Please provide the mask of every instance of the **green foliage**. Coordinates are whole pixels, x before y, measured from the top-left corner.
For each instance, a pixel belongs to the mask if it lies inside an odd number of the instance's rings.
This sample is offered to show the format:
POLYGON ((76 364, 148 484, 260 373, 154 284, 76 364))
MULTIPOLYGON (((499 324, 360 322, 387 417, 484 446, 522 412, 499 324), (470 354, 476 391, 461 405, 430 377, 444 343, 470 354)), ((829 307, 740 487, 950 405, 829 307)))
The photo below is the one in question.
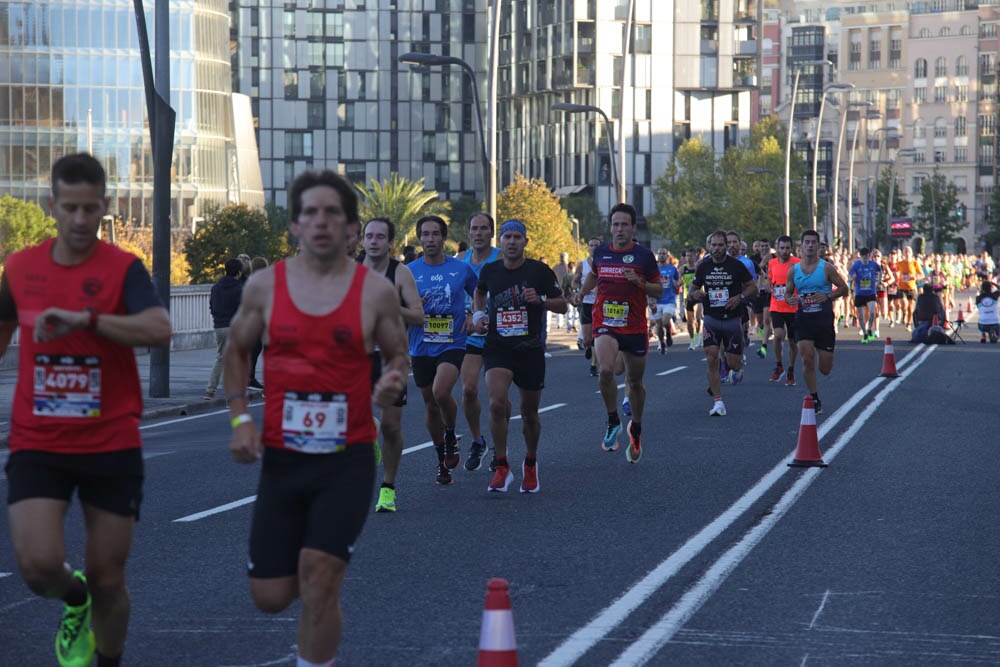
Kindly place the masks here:
POLYGON ((463 241, 468 242, 468 224, 471 217, 474 213, 485 212, 484 203, 472 196, 463 196, 451 202, 451 222, 449 225, 448 233, 449 239, 454 240, 456 244, 463 241))
POLYGON ((425 189, 423 179, 411 181, 394 172, 387 181, 380 182, 371 177, 368 186, 356 185, 361 196, 360 215, 363 222, 376 217, 385 217, 396 225, 396 234, 393 253, 398 253, 406 243, 415 244, 416 240, 415 229, 416 221, 424 215, 436 214, 449 221, 448 213, 451 207, 449 202, 440 200, 437 191, 425 189))
POLYGON ((225 261, 242 253, 266 258, 272 263, 289 255, 289 247, 286 239, 287 229, 272 229, 264 210, 251 208, 245 204, 229 204, 224 207, 207 213, 205 223, 184 243, 192 284, 202 284, 214 282, 222 275, 225 261))
MULTIPOLYGON (((875 223, 876 245, 888 248, 891 243, 891 237, 887 242, 888 222, 886 216, 890 186, 893 170, 891 164, 882 170, 877 185, 875 213, 874 211, 875 223)), ((905 196, 903 184, 896 173, 896 181, 893 191, 892 212, 890 218, 896 218, 907 217, 912 204, 905 196)))
POLYGON ((498 225, 508 219, 514 218, 522 220, 527 227, 529 242, 525 252, 527 256, 534 258, 545 258, 550 265, 557 263, 560 252, 565 252, 573 247, 572 225, 557 196, 553 194, 545 182, 539 179, 528 179, 518 173, 511 184, 499 195, 497 203, 498 225))
POLYGON ((54 219, 46 215, 42 208, 35 204, 17 199, 9 195, 4 195, 0 200, 0 262, 4 262, 10 254, 41 242, 56 235, 56 224, 54 219))
POLYGON ((288 209, 277 205, 273 202, 267 202, 265 205, 265 214, 270 228, 275 234, 284 238, 289 247, 293 249, 297 247, 298 243, 296 239, 290 234, 290 213, 288 209))
POLYGON ((717 229, 724 227, 724 189, 720 171, 717 167, 713 148, 702 142, 701 137, 693 137, 681 146, 665 173, 653 183, 655 213, 647 216, 653 235, 669 238, 673 247, 704 246, 707 235, 717 229))
POLYGON ((989 229, 982 239, 991 249, 1000 246, 1000 188, 994 188, 991 203, 988 210, 989 214, 986 219, 986 223, 989 229))
POLYGON ((563 208, 567 211, 568 217, 577 219, 579 223, 579 233, 580 247, 576 256, 570 256, 575 261, 587 255, 587 242, 591 237, 598 236, 605 240, 609 240, 609 226, 606 218, 602 214, 592 195, 571 195, 560 198, 560 202, 563 208))
POLYGON ((958 195, 957 186, 935 169, 931 177, 923 180, 921 187, 921 199, 914 218, 914 230, 923 236, 930 245, 932 252, 941 252, 941 244, 956 242, 965 226, 965 221, 954 214, 958 203, 958 195), (933 245, 936 235, 938 244, 933 245))

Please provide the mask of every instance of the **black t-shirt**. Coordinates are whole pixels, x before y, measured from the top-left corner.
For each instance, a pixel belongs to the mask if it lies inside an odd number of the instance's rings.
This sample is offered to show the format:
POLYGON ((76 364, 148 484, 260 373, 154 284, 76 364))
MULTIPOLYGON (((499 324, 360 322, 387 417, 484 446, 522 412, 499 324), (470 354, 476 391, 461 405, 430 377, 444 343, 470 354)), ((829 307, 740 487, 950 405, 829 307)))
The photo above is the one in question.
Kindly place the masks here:
POLYGON ((482 267, 476 291, 488 293, 488 309, 489 319, 485 348, 524 349, 540 349, 542 345, 541 335, 544 324, 544 309, 542 304, 531 304, 526 302, 522 295, 524 288, 531 287, 539 294, 551 298, 563 296, 558 280, 550 268, 538 260, 527 259, 517 269, 506 269, 503 260, 491 262, 482 267))
POLYGON ((726 310, 725 305, 730 298, 741 294, 745 283, 754 280, 745 265, 739 260, 727 255, 724 261, 720 264, 716 264, 709 256, 698 265, 692 285, 693 288, 703 288, 706 294, 704 301, 704 314, 719 319, 727 319, 741 316, 741 308, 726 310))

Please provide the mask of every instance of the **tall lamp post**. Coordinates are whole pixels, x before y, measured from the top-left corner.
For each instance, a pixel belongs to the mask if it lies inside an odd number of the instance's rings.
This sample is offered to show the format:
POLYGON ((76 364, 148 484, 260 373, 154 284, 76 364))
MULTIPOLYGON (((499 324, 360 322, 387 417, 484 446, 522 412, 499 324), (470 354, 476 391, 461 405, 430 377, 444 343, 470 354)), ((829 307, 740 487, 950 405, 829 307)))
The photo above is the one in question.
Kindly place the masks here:
MULTIPOLYGON (((820 67, 834 64, 830 61, 825 59, 800 62, 796 64, 793 86, 789 109, 789 120, 787 129, 785 159, 785 179, 786 183, 790 181, 790 173, 792 138, 795 116, 795 107, 800 76, 803 68, 808 67, 820 67)), ((790 202, 789 189, 785 188, 784 211, 785 234, 790 235, 790 202)))
POLYGON ((851 108, 871 107, 871 103, 867 102, 853 102, 842 106, 839 132, 833 172, 833 208, 832 231, 835 237, 839 228, 838 212, 839 214, 839 193, 840 165, 847 114, 848 110, 851 108))
MULTIPOLYGON (((849 161, 848 182, 847 236, 847 249, 850 253, 854 247, 853 218, 853 196, 854 168, 858 144, 858 136, 861 125, 861 121, 864 120, 866 125, 866 136, 867 134, 867 121, 870 119, 876 119, 881 117, 880 113, 873 110, 869 110, 866 115, 859 119, 855 127, 852 139, 851 157, 849 161)), ((867 189, 865 197, 867 198, 867 189)))
POLYGON ((483 168, 484 188, 487 210, 492 219, 496 220, 496 192, 497 188, 495 156, 491 155, 487 152, 486 137, 476 75, 471 66, 463 59, 453 56, 445 56, 433 54, 410 52, 398 56, 398 61, 402 63, 430 67, 456 65, 462 68, 471 80, 476 116, 478 123, 483 168))
POLYGON ((931 193, 932 213, 932 232, 933 252, 938 252, 938 227, 937 220, 936 197, 935 193, 937 181, 935 177, 931 174, 925 171, 914 172, 915 175, 924 177, 929 183, 929 188, 931 193))
POLYGON ((889 190, 887 200, 886 223, 886 232, 887 236, 886 241, 887 249, 891 247, 892 239, 891 230, 892 232, 892 214, 894 202, 894 195, 896 176, 896 167, 899 159, 904 156, 913 156, 917 151, 913 148, 906 148, 898 151, 895 158, 891 161, 892 165, 890 172, 890 177, 889 190))
POLYGON ((876 187, 876 198, 871 197, 871 169, 872 161, 867 159, 867 152, 870 147, 868 135, 866 132, 866 159, 864 224, 866 236, 866 245, 873 248, 875 244, 874 221, 874 209, 877 202, 877 184, 880 176, 878 172, 883 162, 882 157, 883 140, 877 136, 883 132, 890 133, 884 138, 886 143, 891 138, 899 138, 898 134, 891 134, 896 128, 885 126, 875 130, 871 134, 875 136, 877 143, 876 173, 875 177, 876 187))
POLYGON ((566 113, 597 113, 602 117, 608 130, 606 135, 612 168, 612 173, 619 202, 626 202, 625 188, 619 176, 614 145, 613 134, 614 129, 606 113, 599 107, 590 105, 567 103, 556 103, 551 106, 552 110, 560 111, 566 113))
POLYGON ((816 232, 818 225, 818 213, 817 190, 818 168, 818 161, 823 115, 826 102, 827 93, 836 90, 845 90, 854 88, 856 84, 850 83, 831 83, 823 88, 819 113, 814 141, 813 158, 812 189, 812 229, 816 232))

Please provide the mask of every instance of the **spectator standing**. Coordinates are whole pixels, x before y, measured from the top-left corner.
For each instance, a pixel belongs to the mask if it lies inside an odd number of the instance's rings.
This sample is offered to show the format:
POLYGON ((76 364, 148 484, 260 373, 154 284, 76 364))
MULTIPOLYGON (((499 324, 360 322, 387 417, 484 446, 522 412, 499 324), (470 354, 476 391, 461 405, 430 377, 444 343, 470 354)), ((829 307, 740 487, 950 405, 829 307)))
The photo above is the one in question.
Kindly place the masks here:
POLYGON ((990 343, 996 344, 1000 335, 1000 314, 998 314, 998 301, 1000 301, 1000 293, 991 282, 983 280, 980 292, 976 298, 976 304, 979 312, 978 327, 981 333, 981 343, 985 343, 988 335, 990 343))
POLYGON ((225 265, 225 275, 213 285, 210 298, 210 311, 212 315, 217 351, 217 357, 212 369, 203 399, 208 400, 213 399, 219 383, 223 366, 223 353, 227 342, 230 324, 233 317, 240 306, 242 291, 244 283, 243 272, 243 263, 238 257, 227 261, 225 265))

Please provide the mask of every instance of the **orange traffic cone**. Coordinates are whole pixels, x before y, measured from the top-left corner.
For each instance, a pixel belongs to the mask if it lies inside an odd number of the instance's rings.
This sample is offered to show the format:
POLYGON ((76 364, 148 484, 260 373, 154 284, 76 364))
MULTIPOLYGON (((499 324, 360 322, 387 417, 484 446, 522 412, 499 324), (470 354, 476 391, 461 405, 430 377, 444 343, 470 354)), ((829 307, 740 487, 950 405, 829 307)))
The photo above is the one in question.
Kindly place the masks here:
POLYGON ((969 295, 967 302, 966 310, 964 311, 968 314, 972 314, 973 298, 969 295))
POLYGON ((934 315, 932 319, 931 327, 936 327, 940 326, 940 321, 938 316, 934 315))
POLYGON ((885 346, 884 356, 881 374, 881 377, 894 378, 899 377, 896 367, 893 348, 892 339, 887 337, 886 339, 885 346))
POLYGON ((812 397, 807 395, 804 400, 795 457, 792 462, 786 464, 791 467, 826 467, 827 465, 822 459, 819 449, 815 410, 812 397))
POLYGON ((961 309, 958 310, 957 319, 956 323, 960 326, 964 325, 965 323, 964 315, 961 309))
POLYGON ((508 591, 508 582, 500 577, 489 580, 482 623, 477 667, 517 667, 518 663, 510 598, 508 591))

